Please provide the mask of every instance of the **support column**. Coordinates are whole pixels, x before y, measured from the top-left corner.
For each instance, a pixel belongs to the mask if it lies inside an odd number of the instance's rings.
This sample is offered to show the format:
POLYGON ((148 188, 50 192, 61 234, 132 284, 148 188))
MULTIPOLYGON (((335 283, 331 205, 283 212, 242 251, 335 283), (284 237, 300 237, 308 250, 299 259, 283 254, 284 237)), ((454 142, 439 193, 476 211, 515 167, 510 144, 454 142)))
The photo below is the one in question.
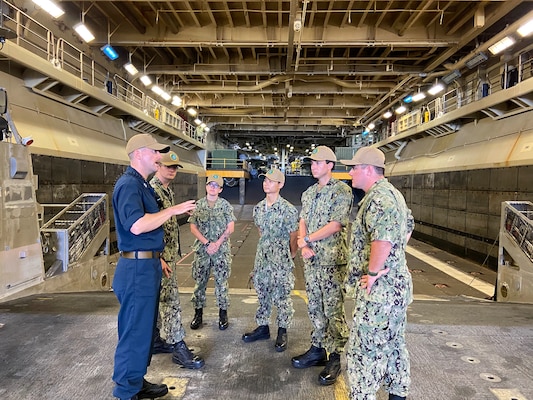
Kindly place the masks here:
POLYGON ((240 205, 244 205, 245 203, 245 185, 246 179, 244 178, 239 178, 239 203, 240 205))

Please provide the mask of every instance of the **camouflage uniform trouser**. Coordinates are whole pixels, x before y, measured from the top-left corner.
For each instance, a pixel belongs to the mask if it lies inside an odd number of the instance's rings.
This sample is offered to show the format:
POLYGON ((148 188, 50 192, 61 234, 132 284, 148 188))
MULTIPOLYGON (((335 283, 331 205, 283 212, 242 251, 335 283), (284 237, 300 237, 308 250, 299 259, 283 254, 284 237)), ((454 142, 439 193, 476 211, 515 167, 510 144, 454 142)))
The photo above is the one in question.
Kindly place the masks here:
POLYGON ((215 282, 215 290, 216 304, 218 308, 227 310, 230 304, 229 297, 229 290, 228 279, 230 275, 231 269, 230 263, 227 261, 227 257, 220 257, 212 258, 204 252, 202 253, 196 253, 196 256, 192 263, 192 276, 196 282, 191 300, 195 309, 204 308, 206 305, 206 288, 212 271, 215 282))
POLYGON ((277 307, 277 317, 276 319, 278 327, 287 328, 290 326, 294 312, 293 303, 291 296, 291 291, 294 287, 294 276, 292 271, 288 271, 282 266, 263 266, 259 269, 255 269, 253 280, 258 297, 259 303, 255 318, 257 325, 268 325, 273 305, 277 307))
POLYGON ((410 383, 410 363, 405 341, 405 332, 407 305, 401 306, 392 304, 369 302, 362 299, 359 295, 356 299, 356 309, 354 313, 354 322, 350 334, 347 353, 348 373, 350 385, 350 400, 375 400, 377 391, 383 382, 387 392, 403 397, 407 396, 410 383))
POLYGON ((176 269, 176 262, 168 262, 173 272, 168 279, 164 274, 161 283, 160 297, 159 304, 159 312, 158 327, 160 331, 161 338, 167 343, 174 344, 179 342, 185 338, 185 331, 182 324, 181 309, 176 269))
POLYGON ((344 303, 344 291, 343 287, 346 274, 346 265, 316 265, 313 261, 305 260, 304 265, 304 272, 308 302, 308 312, 313 328, 311 336, 311 342, 313 346, 324 348, 329 352, 343 353, 348 337, 348 328, 346 322, 344 303))

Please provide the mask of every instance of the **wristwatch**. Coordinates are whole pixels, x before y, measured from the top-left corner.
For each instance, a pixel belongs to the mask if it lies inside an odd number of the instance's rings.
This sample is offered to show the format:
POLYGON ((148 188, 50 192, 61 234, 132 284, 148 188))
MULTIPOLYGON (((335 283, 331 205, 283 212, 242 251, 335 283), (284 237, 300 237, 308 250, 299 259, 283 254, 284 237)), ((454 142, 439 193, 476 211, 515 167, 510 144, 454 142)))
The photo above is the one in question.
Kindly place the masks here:
POLYGON ((312 243, 308 235, 307 234, 304 238, 305 243, 309 245, 312 243))

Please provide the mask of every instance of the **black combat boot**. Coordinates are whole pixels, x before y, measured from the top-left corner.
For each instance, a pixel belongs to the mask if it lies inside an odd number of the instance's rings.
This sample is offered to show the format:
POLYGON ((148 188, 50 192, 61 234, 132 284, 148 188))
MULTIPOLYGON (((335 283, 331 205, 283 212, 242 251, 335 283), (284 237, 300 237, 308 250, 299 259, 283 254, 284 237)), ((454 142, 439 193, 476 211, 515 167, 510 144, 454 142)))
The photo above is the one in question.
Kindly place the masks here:
POLYGON ((406 400, 406 397, 404 397, 392 394, 389 394, 389 400, 406 400))
POLYGON ((319 375, 319 384, 326 386, 335 383, 337 378, 340 373, 341 369, 340 360, 340 354, 336 353, 331 353, 324 369, 319 375))
POLYGON ((193 354, 188 348, 183 340, 174 345, 174 350, 172 356, 172 361, 177 364, 185 368, 192 369, 200 369, 205 365, 204 360, 200 357, 193 354))
POLYGON ((167 343, 159 336, 158 335, 154 341, 154 343, 152 349, 152 354, 168 353, 172 353, 174 348, 175 347, 171 344, 167 343))
POLYGON ((221 309, 219 311, 219 329, 222 330, 223 330, 227 329, 228 325, 229 325, 227 313, 227 310, 221 309))
POLYGON ((203 308, 198 308, 196 309, 195 310, 195 315, 190 325, 191 329, 195 330, 201 327, 202 326, 203 308))
POLYGON ((287 344, 287 332, 286 328, 279 327, 275 344, 275 350, 278 352, 282 352, 286 350, 287 344))
POLYGON ((143 388, 131 399, 153 399, 165 396, 168 392, 168 387, 164 384, 153 384, 143 379, 143 388))
POLYGON ((242 336, 242 340, 245 342, 253 342, 258 340, 262 340, 269 339, 270 337, 269 326, 267 325, 261 325, 251 332, 247 332, 242 336))
POLYGON ((311 345, 310 349, 305 353, 299 356, 293 357, 292 362, 293 367, 298 368, 307 368, 313 366, 322 366, 326 365, 327 358, 326 356, 326 352, 324 348, 315 347, 314 345, 311 345))

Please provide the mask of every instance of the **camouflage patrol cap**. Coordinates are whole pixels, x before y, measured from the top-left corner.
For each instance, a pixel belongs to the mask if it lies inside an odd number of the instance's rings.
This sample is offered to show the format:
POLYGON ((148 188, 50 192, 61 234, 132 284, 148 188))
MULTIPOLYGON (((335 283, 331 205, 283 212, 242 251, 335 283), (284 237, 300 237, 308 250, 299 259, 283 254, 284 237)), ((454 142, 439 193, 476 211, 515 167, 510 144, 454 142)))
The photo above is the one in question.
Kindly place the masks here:
POLYGON ((258 175, 263 176, 271 180, 276 182, 283 183, 285 182, 285 175, 278 169, 269 169, 265 174, 258 175))
POLYGON ((318 146, 312 151, 310 156, 306 157, 308 159, 319 161, 329 161, 336 162, 337 158, 334 152, 329 147, 325 146, 318 146))
POLYGON ((218 187, 223 187, 224 182, 222 177, 220 175, 216 174, 209 174, 207 178, 206 184, 208 184, 211 182, 215 182, 220 186, 218 187))
POLYGON ((339 160, 343 164, 352 166, 359 165, 370 165, 378 167, 385 168, 385 156, 383 152, 379 149, 374 147, 360 147, 357 151, 351 160, 339 160))
POLYGON ((164 154, 161 159, 160 163, 166 166, 178 166, 179 168, 183 168, 183 166, 179 163, 180 161, 179 157, 175 152, 171 151, 168 151, 170 152, 164 154))

